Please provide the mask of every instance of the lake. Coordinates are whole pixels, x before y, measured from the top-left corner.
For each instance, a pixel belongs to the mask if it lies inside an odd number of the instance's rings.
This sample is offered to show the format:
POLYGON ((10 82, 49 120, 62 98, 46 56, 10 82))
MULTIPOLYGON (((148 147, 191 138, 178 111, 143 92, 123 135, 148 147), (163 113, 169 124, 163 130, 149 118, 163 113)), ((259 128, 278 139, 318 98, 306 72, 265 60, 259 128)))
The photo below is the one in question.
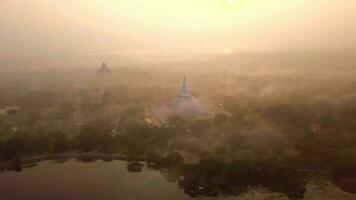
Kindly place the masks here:
MULTIPOLYGON (((103 200, 119 199, 130 200, 155 200, 159 199, 166 200, 184 200, 193 199, 190 195, 186 194, 177 182, 173 175, 164 170, 153 169, 145 165, 141 172, 129 172, 127 161, 112 161, 108 162, 100 160, 95 160, 91 162, 83 162, 72 159, 62 163, 55 161, 43 161, 38 163, 38 165, 30 168, 25 168, 18 172, 12 171, 6 171, 0 174, 0 188, 1 200, 30 200, 34 199, 39 200, 77 200, 81 199, 90 200, 98 199, 103 200)), ((315 199, 323 199, 352 200, 356 199, 356 195, 344 192, 337 188, 327 183, 315 183, 307 185, 307 192, 304 199, 310 200, 315 199)), ((197 196, 197 199, 224 199, 228 200, 279 199, 290 199, 284 195, 279 193, 274 193, 262 188, 250 188, 243 192, 237 196, 220 195, 216 197, 197 196)))

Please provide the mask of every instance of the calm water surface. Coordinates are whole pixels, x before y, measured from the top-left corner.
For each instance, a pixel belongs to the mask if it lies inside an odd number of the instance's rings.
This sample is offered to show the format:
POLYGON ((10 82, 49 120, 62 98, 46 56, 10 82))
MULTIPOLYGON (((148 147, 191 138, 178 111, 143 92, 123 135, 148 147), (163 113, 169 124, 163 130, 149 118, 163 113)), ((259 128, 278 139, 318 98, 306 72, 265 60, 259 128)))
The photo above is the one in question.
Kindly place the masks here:
MULTIPOLYGON (((19 172, 7 171, 0 174, 0 199, 3 200, 61 200, 78 200, 82 199, 89 200, 109 200, 113 199, 134 200, 183 200, 192 199, 189 195, 185 194, 183 190, 179 188, 176 182, 170 182, 168 177, 157 170, 153 170, 146 167, 140 172, 134 173, 127 171, 127 161, 118 161, 106 162, 99 160, 88 163, 79 162, 75 160, 70 160, 63 163, 59 163, 55 161, 46 161, 40 162, 38 166, 24 169, 19 172)), ((308 191, 304 199, 326 199, 355 200, 356 196, 327 185, 320 186, 308 186, 308 191)), ((230 200, 277 199, 290 199, 281 194, 252 189, 237 197, 199 197, 195 199, 226 199, 230 200)))

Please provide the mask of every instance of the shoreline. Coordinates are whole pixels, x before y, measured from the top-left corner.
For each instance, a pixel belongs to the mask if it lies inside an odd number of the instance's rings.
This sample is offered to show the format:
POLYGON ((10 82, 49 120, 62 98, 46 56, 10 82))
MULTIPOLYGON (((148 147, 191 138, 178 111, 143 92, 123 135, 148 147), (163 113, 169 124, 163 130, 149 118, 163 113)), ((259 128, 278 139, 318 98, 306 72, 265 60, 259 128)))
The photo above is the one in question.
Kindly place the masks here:
MULTIPOLYGON (((65 159, 65 160, 69 159, 88 158, 92 159, 113 160, 122 160, 127 161, 129 160, 129 156, 124 154, 113 154, 97 153, 91 152, 93 153, 64 153, 56 154, 44 155, 27 158, 20 158, 20 164, 23 165, 28 165, 36 163, 47 160, 58 160, 65 159)), ((14 161, 15 160, 10 161, 1 162, 0 165, 0 169, 3 170, 8 168, 12 166, 14 161)), ((140 161, 147 161, 147 159, 144 155, 139 157, 135 158, 135 160, 140 161)))

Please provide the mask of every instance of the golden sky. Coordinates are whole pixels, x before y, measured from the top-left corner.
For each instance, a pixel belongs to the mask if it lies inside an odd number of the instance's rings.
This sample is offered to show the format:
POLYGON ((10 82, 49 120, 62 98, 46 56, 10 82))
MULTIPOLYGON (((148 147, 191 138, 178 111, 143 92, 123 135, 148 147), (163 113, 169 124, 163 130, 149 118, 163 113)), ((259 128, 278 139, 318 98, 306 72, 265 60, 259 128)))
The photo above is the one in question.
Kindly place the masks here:
POLYGON ((42 55, 68 53, 86 53, 90 54, 115 53, 149 54, 210 53, 231 53, 239 51, 260 51, 294 49, 347 49, 356 47, 356 26, 354 22, 356 18, 356 0, 0 0, 0 52, 2 56, 42 55))

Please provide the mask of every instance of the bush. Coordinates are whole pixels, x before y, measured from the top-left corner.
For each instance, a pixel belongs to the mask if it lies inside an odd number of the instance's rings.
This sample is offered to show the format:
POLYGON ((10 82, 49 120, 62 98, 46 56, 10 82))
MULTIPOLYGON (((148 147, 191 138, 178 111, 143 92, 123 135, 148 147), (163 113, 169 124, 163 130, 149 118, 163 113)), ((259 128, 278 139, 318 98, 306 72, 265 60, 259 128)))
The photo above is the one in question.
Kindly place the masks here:
POLYGON ((153 151, 148 151, 148 153, 147 151, 145 155, 146 157, 148 162, 152 162, 156 163, 160 161, 160 156, 157 152, 153 151))
POLYGON ((173 165, 181 164, 184 159, 179 153, 174 152, 169 154, 165 157, 164 161, 168 164, 175 164, 173 165))
POLYGON ((64 137, 58 137, 54 139, 52 149, 52 153, 62 153, 68 151, 70 148, 69 140, 65 137, 65 134, 64 137))

